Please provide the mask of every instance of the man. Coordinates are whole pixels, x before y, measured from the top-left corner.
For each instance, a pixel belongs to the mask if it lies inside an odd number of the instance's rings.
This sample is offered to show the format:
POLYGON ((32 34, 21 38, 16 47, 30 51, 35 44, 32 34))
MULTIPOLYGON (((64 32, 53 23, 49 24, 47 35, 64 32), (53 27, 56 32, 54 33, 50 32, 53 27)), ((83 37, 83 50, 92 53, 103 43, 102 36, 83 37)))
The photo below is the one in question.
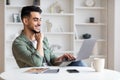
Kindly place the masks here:
MULTIPOLYGON (((39 7, 33 6, 26 6, 22 8, 21 15, 21 19, 23 23, 24 28, 20 35, 14 40, 12 47, 13 54, 19 67, 21 68, 24 67, 35 67, 47 65, 52 66, 52 65, 55 66, 60 65, 64 59, 73 60, 76 58, 71 54, 67 54, 67 53, 63 55, 60 57, 56 57, 52 51, 49 47, 49 44, 47 38, 46 39, 40 31, 41 31, 41 15, 42 11, 39 7)), ((77 61, 79 62, 75 62, 68 65, 79 65, 83 66, 83 65, 81 61, 77 61)))

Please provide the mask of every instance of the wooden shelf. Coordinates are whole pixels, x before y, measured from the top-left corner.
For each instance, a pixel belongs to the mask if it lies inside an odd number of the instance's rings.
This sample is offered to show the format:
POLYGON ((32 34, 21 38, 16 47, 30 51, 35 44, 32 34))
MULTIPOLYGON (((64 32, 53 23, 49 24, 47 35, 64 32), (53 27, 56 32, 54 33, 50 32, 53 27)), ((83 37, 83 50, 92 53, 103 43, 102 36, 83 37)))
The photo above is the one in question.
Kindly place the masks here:
POLYGON ((74 13, 42 13, 43 16, 74 16, 74 13))
POLYGON ((8 25, 22 25, 22 23, 20 22, 16 23, 12 22, 5 23, 8 25))
POLYGON ((22 8, 24 6, 19 6, 9 5, 5 5, 7 9, 8 8, 22 8))
POLYGON ((102 7, 76 7, 77 10, 80 10, 78 9, 83 10, 104 10, 106 8, 102 7))
POLYGON ((68 34, 74 34, 74 32, 45 32, 46 35, 68 35, 66 34, 70 35, 68 34))
POLYGON ((76 24, 76 26, 82 26, 80 25, 85 26, 103 26, 107 24, 101 23, 78 23, 80 24, 76 24))
MULTIPOLYGON (((105 42, 107 40, 103 39, 97 39, 97 42, 105 42)), ((85 40, 83 39, 76 39, 75 42, 83 42, 85 40)))

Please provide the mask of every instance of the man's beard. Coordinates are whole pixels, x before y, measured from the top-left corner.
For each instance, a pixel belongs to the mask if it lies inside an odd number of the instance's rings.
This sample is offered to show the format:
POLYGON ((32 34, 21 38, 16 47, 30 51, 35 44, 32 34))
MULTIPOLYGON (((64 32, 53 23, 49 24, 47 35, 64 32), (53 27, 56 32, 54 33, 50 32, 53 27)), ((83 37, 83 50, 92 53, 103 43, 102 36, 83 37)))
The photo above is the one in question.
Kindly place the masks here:
POLYGON ((34 33, 40 33, 40 31, 30 30, 34 33))
MULTIPOLYGON (((31 29, 31 32, 36 33, 40 33, 41 32, 40 28, 38 32, 38 30, 34 30, 33 28, 29 27, 28 27, 30 31, 31 29)), ((34 26, 36 27, 41 26, 39 24, 37 25, 34 26)))

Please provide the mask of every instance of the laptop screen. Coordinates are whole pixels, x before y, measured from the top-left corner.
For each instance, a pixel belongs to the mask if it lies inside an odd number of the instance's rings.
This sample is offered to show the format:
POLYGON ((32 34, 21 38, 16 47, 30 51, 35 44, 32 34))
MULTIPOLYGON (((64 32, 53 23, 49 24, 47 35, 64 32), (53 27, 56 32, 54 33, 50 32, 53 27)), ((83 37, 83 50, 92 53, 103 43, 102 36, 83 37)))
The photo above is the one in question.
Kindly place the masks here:
POLYGON ((85 59, 89 58, 92 53, 94 47, 96 42, 96 39, 84 39, 84 40, 80 49, 77 55, 76 60, 78 60, 76 61, 85 59))

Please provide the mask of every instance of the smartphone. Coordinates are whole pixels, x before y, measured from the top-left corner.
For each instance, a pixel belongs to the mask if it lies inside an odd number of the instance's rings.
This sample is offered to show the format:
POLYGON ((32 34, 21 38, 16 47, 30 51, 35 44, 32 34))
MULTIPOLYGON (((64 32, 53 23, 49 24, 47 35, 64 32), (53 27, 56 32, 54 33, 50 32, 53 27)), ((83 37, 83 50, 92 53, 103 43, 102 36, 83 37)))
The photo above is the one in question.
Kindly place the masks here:
POLYGON ((79 71, 75 69, 67 69, 67 72, 72 73, 79 73, 79 71))

